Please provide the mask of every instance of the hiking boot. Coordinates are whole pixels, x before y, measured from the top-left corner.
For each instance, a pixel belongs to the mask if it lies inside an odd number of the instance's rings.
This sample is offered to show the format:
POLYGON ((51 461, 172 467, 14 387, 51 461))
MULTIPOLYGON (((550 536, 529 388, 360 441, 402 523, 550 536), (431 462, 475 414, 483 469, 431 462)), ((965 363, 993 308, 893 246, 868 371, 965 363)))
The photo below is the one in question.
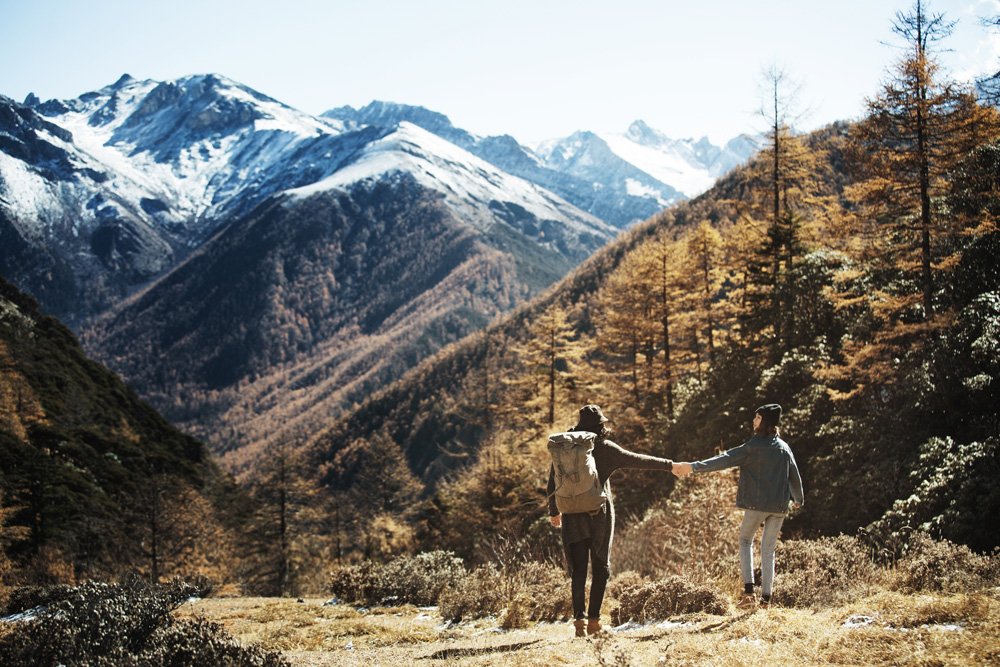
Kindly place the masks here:
POLYGON ((740 602, 736 605, 738 609, 747 610, 751 610, 757 607, 757 602, 755 596, 752 594, 744 594, 740 602))
POLYGON ((601 626, 599 617, 592 619, 588 619, 587 626, 587 633, 589 636, 593 636, 601 634, 607 634, 607 629, 601 626))
POLYGON ((758 606, 762 609, 766 609, 770 608, 772 604, 771 600, 766 598, 762 598, 758 606))
POLYGON ((575 637, 587 637, 587 627, 588 623, 586 619, 578 619, 574 621, 575 633, 575 637))

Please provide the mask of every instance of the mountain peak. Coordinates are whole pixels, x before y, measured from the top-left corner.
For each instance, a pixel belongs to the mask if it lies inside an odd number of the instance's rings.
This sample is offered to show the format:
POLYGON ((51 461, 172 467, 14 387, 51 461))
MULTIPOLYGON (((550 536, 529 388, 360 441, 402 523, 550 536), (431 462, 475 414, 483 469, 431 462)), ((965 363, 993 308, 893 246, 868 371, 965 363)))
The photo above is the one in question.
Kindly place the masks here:
POLYGON ((135 81, 133 77, 127 73, 125 73, 110 87, 113 89, 119 89, 135 81))
POLYGON ((640 145, 656 147, 670 140, 664 134, 652 128, 642 120, 636 120, 631 124, 625 135, 632 141, 640 145))
POLYGON ((320 116, 358 124, 392 128, 406 122, 412 123, 467 150, 476 144, 476 138, 464 130, 455 127, 446 115, 418 106, 375 100, 359 110, 349 106, 342 106, 325 112, 320 116))

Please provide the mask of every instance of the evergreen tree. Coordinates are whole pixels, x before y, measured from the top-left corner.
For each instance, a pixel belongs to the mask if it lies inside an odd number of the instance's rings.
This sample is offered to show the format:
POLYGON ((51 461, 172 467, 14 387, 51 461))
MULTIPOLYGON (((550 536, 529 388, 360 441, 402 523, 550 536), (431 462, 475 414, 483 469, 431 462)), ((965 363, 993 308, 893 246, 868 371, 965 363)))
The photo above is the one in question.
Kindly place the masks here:
POLYGON ((376 558, 387 555, 381 545, 395 549, 399 539, 408 541, 409 537, 400 538, 396 533, 413 534, 410 525, 419 506, 423 486, 411 470, 403 450, 385 431, 381 431, 361 447, 361 459, 350 492, 350 501, 358 520, 365 557, 376 558))
POLYGON ((950 36, 954 25, 941 14, 929 13, 921 0, 917 0, 909 14, 898 13, 892 30, 904 40, 906 51, 879 95, 869 100, 866 116, 853 133, 850 157, 859 182, 848 191, 852 199, 863 207, 863 226, 872 245, 865 259, 900 276, 890 296, 898 302, 898 311, 910 311, 917 320, 930 318, 934 312, 936 250, 934 242, 940 236, 956 232, 956 220, 938 205, 947 188, 950 172, 962 156, 997 135, 996 113, 977 104, 970 90, 942 76, 935 52, 937 43, 950 36))
POLYGON ((532 324, 523 341, 514 344, 511 349, 519 361, 523 371, 506 378, 508 401, 512 402, 511 413, 539 427, 545 426, 551 429, 555 423, 555 415, 560 402, 568 399, 577 379, 575 374, 576 366, 584 352, 567 320, 565 311, 553 303, 532 324))
POLYGON ((746 328, 770 340, 772 359, 792 347, 788 333, 798 296, 791 279, 793 264, 807 251, 807 239, 814 235, 812 218, 825 210, 819 166, 825 155, 795 133, 797 86, 785 71, 772 67, 765 73, 766 91, 760 114, 767 123, 762 150, 743 173, 747 187, 747 197, 738 206, 746 217, 765 228, 763 242, 750 257, 747 266, 748 288, 745 316, 746 328))
POLYGON ((714 364, 716 347, 715 332, 718 322, 715 303, 721 284, 720 260, 723 241, 721 235, 704 219, 687 239, 687 252, 690 264, 691 289, 698 307, 697 311, 704 319, 704 327, 710 364, 714 364))

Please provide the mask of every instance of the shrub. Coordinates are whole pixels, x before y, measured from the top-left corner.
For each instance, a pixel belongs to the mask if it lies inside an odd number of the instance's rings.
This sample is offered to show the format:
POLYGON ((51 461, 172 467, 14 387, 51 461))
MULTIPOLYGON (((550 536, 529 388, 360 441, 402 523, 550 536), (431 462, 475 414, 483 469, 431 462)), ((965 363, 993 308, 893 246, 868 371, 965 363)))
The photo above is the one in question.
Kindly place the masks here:
POLYGON ((200 622, 177 621, 170 612, 184 600, 198 593, 198 588, 177 580, 165 585, 152 585, 133 576, 120 583, 89 582, 70 590, 36 593, 29 602, 47 601, 47 607, 34 619, 15 623, 0 639, 0 654, 4 655, 4 665, 11 667, 43 667, 74 664, 98 667, 150 667, 173 664, 195 667, 207 667, 224 664, 252 667, 282 667, 288 665, 279 654, 266 652, 258 647, 244 647, 228 636, 218 625, 200 622))
POLYGON ((776 579, 775 592, 776 600, 786 606, 804 607, 835 604, 856 598, 858 593, 871 585, 878 571, 866 547, 855 537, 842 535, 814 540, 788 540, 780 542, 776 554, 776 579))
POLYGON ((488 564, 478 568, 458 582, 456 586, 443 593, 438 601, 442 618, 452 621, 457 621, 469 618, 479 618, 498 615, 504 609, 506 602, 500 588, 496 585, 499 574, 495 566, 488 564))
POLYGON ((501 625, 508 628, 523 627, 527 621, 554 621, 568 618, 572 611, 570 588, 564 572, 553 566, 536 562, 526 562, 515 568, 508 568, 502 571, 492 564, 481 566, 459 582, 456 587, 442 594, 439 605, 442 617, 452 621, 497 616, 501 616, 501 625))
POLYGON ((462 560, 450 552, 435 551, 422 553, 415 556, 402 556, 382 565, 368 561, 338 569, 330 575, 330 589, 333 594, 345 600, 367 606, 413 604, 419 606, 435 606, 443 590, 453 587, 465 574, 462 560))
POLYGON ((609 581, 606 592, 608 597, 614 598, 618 598, 621 592, 629 588, 637 588, 649 583, 649 579, 632 570, 629 570, 615 576, 609 581))
POLYGON ((890 584, 891 589, 907 592, 925 591, 930 592, 968 593, 997 585, 1000 581, 1000 552, 996 551, 991 555, 977 555, 964 545, 958 545, 945 540, 937 541, 924 533, 914 533, 909 540, 902 557, 896 564, 890 584))
POLYGON ((641 521, 628 527, 614 543, 612 561, 615 566, 649 577, 683 574, 697 580, 724 581, 738 577, 738 534, 743 512, 735 507, 737 476, 735 470, 721 473, 691 476, 678 481, 669 499, 658 504, 645 515, 641 521))
POLYGON ((695 584, 677 576, 672 576, 639 586, 625 588, 618 593, 619 606, 612 611, 612 621, 616 626, 630 620, 640 623, 665 619, 678 614, 702 612, 721 615, 729 612, 729 599, 713 586, 702 584, 695 584))

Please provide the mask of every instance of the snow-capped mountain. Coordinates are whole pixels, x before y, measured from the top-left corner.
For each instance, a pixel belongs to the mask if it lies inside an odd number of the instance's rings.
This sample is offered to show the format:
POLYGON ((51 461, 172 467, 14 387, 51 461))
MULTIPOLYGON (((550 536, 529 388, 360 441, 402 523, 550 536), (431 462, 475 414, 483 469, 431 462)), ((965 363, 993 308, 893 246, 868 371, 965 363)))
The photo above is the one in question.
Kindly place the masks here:
MULTIPOLYGON (((99 207, 105 217, 129 217, 163 229, 193 245, 213 232, 215 224, 234 210, 244 210, 290 182, 298 184, 326 176, 324 169, 333 170, 340 156, 342 127, 295 110, 235 82, 215 75, 192 76, 169 82, 139 81, 125 75, 115 84, 68 101, 33 102, 32 108, 69 135, 62 137, 43 137, 69 153, 74 167, 104 174, 98 188, 79 182, 77 190, 98 189, 105 200, 92 215, 80 214, 78 224, 86 224, 99 207)), ((30 217, 38 213, 37 203, 18 206, 24 196, 43 192, 46 210, 56 214, 68 197, 54 197, 53 189, 36 177, 29 187, 4 188, 14 212, 30 217)), ((21 165, 21 173, 31 172, 21 165)))
POLYGON ((749 140, 739 136, 721 148, 714 146, 706 137, 696 141, 691 139, 673 140, 640 120, 633 123, 624 134, 578 132, 565 139, 551 140, 536 147, 536 154, 546 168, 587 181, 593 181, 601 202, 614 206, 616 201, 635 212, 630 220, 616 222, 627 225, 645 218, 680 200, 694 197, 710 188, 718 178, 748 159, 754 150, 749 140))
POLYGON ((223 76, 201 75, 162 82, 124 77, 112 85, 71 100, 41 101, 30 95, 23 105, 0 96, 0 274, 39 299, 44 309, 74 325, 88 352, 109 365, 174 422, 235 457, 230 467, 239 469, 244 447, 259 447, 280 420, 301 437, 344 406, 364 399, 449 343, 470 334, 548 287, 632 222, 649 217, 670 202, 707 186, 709 176, 695 174, 724 163, 724 152, 706 143, 685 145, 636 124, 625 138, 580 133, 535 152, 508 136, 479 138, 453 126, 444 115, 421 108, 375 102, 360 110, 343 107, 320 118, 305 114, 223 76))
POLYGON ((310 116, 219 75, 198 75, 167 82, 139 81, 126 75, 114 84, 71 100, 42 102, 30 95, 25 106, 3 99, 0 131, 5 138, 0 153, 0 224, 5 238, 25 251, 1 264, 9 273, 17 258, 22 286, 35 286, 56 266, 68 267, 71 279, 49 287, 53 302, 74 304, 81 312, 59 313, 70 318, 99 311, 117 298, 106 289, 81 289, 83 284, 111 285, 119 293, 165 272, 228 223, 275 194, 302 188, 347 187, 358 179, 378 179, 396 172, 411 172, 419 182, 442 193, 461 218, 481 231, 497 224, 511 226, 576 263, 616 234, 612 227, 538 187, 506 173, 433 134, 412 126, 360 124, 310 116), (24 255, 36 256, 32 266, 25 268, 24 255))
POLYGON ((31 95, 24 105, 0 97, 0 274, 38 298, 45 309, 74 325, 88 352, 111 367, 174 422, 234 455, 259 445, 278 416, 300 436, 344 406, 363 399, 449 343, 471 333, 539 293, 616 235, 617 229, 544 188, 508 172, 464 149, 459 131, 450 140, 406 121, 367 123, 309 116, 222 76, 199 75, 166 82, 142 81, 125 76, 114 84, 71 100, 41 101, 31 95))
POLYGON ((501 169, 549 190, 574 205, 619 228, 625 228, 654 214, 678 201, 696 196, 711 187, 718 178, 748 159, 755 150, 746 137, 736 137, 722 147, 715 146, 707 138, 674 140, 640 120, 635 122, 622 134, 602 134, 578 132, 566 138, 547 141, 533 148, 523 146, 510 136, 478 137, 453 126, 447 116, 421 107, 376 101, 360 109, 342 107, 325 112, 323 117, 343 122, 353 127, 385 127, 407 122, 417 125, 475 154, 501 169))

